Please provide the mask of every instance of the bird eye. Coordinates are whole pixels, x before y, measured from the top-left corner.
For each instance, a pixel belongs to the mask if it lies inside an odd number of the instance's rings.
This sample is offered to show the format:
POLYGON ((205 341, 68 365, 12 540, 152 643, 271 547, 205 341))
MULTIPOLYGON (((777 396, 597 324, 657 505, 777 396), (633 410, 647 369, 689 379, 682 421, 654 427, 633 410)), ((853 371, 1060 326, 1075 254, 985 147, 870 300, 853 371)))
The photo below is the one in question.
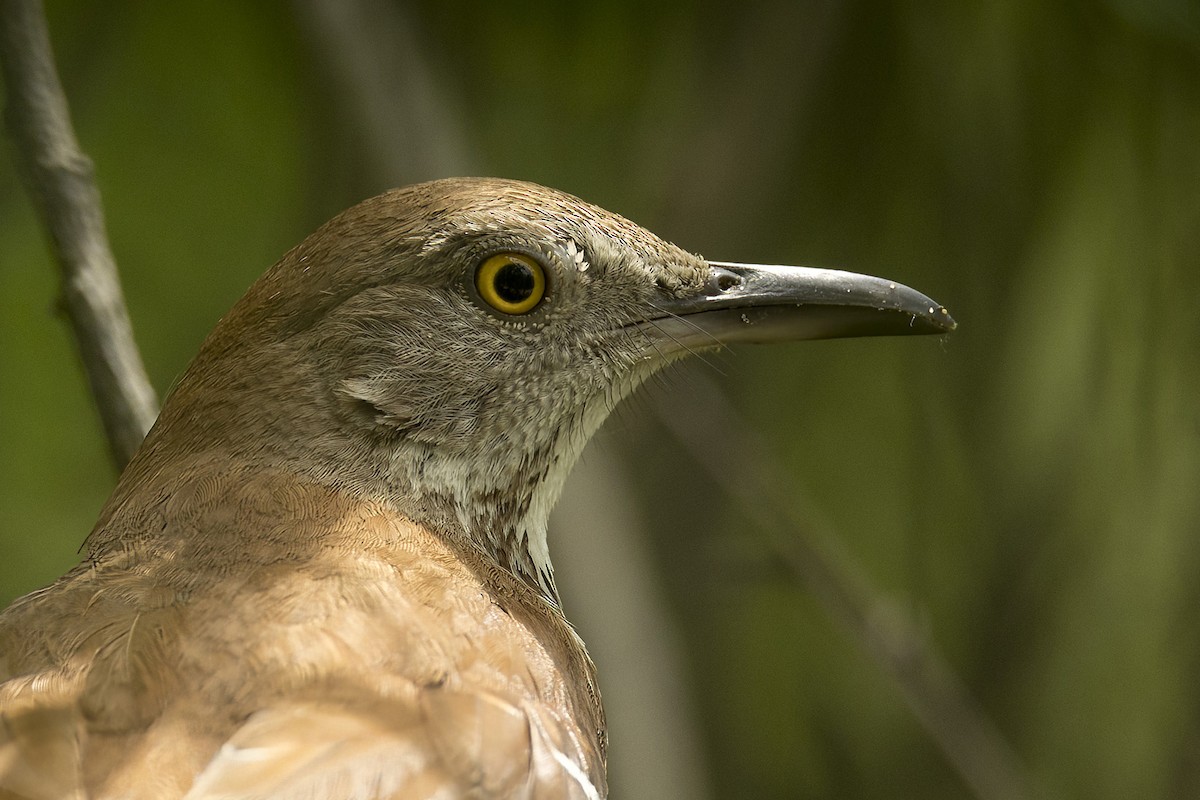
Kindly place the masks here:
POLYGON ((490 256, 481 263, 475 274, 476 289, 483 300, 499 312, 510 315, 519 315, 531 312, 545 297, 546 281, 543 267, 530 257, 516 253, 501 253, 490 256))

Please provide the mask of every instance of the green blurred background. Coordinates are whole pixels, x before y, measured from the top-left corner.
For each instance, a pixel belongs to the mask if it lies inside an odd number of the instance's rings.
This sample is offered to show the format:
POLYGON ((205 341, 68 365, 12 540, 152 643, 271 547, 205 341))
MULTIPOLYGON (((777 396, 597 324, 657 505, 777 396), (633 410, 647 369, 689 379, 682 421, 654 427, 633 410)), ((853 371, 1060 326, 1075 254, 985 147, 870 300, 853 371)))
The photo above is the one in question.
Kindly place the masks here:
MULTIPOLYGON (((1200 284, 1200 6, 1191 0, 752 3, 327 2, 95 3, 61 1, 46 10, 82 146, 93 158, 138 339, 155 386, 164 393, 215 322, 264 268, 334 212, 390 186, 451 174, 494 174, 552 184, 630 217, 687 248, 720 260, 821 264, 883 275, 924 290, 951 309, 961 328, 950 338, 846 341, 742 349, 679 370, 623 408, 598 437, 568 489, 551 537, 569 612, 593 647, 612 717, 614 797, 968 797, 969 792, 874 660, 857 648, 806 589, 773 562, 741 510, 662 426, 662 411, 714 380, 766 444, 759 454, 823 528, 837 532, 839 559, 915 620, 997 726, 1046 797, 1200 797, 1200 284), (648 732, 633 721, 640 709, 663 724, 648 732)), ((0 602, 33 590, 69 567, 115 479, 66 328, 56 312, 56 268, 8 156, 0 162, 0 602)))

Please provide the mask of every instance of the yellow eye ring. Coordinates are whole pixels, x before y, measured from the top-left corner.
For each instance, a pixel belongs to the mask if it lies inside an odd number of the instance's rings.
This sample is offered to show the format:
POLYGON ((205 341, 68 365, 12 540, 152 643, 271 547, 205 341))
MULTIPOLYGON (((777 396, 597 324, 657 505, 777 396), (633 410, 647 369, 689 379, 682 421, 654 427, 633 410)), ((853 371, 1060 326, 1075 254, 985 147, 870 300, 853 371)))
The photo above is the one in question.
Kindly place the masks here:
POLYGON ((546 281, 544 269, 537 261, 523 254, 506 252, 490 256, 481 263, 475 274, 475 285, 480 297, 495 310, 508 315, 521 315, 529 312, 539 305, 545 295, 546 281))

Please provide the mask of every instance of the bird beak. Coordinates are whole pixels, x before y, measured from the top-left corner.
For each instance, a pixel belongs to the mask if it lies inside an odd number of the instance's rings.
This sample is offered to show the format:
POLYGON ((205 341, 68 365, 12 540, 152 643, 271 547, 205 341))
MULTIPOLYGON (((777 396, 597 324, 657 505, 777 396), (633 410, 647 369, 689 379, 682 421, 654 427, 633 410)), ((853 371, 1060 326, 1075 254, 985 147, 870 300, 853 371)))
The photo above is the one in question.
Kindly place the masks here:
POLYGON ((734 342, 756 343, 778 341, 890 335, 943 334, 955 330, 956 324, 945 308, 918 291, 886 279, 837 270, 806 267, 771 266, 708 261, 710 275, 701 291, 655 303, 662 316, 653 320, 653 326, 662 337, 687 348, 719 345, 734 342))

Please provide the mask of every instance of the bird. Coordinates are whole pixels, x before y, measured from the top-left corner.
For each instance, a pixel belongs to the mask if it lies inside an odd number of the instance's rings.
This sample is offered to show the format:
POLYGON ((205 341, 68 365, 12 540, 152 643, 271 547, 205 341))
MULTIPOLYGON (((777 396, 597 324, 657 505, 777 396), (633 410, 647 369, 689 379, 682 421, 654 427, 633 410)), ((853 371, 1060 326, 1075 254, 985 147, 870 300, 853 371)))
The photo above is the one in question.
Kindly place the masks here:
POLYGON ((677 360, 736 343, 874 335, 945 334, 957 326, 945 308, 903 284, 846 271, 707 261, 612 213, 558 190, 506 179, 455 177, 393 190, 345 210, 281 257, 220 320, 165 400, 160 415, 104 505, 77 567, 0 612, 0 798, 331 798, 605 798, 607 731, 593 662, 562 611, 547 542, 547 518, 573 462, 613 407, 647 378, 677 360))

